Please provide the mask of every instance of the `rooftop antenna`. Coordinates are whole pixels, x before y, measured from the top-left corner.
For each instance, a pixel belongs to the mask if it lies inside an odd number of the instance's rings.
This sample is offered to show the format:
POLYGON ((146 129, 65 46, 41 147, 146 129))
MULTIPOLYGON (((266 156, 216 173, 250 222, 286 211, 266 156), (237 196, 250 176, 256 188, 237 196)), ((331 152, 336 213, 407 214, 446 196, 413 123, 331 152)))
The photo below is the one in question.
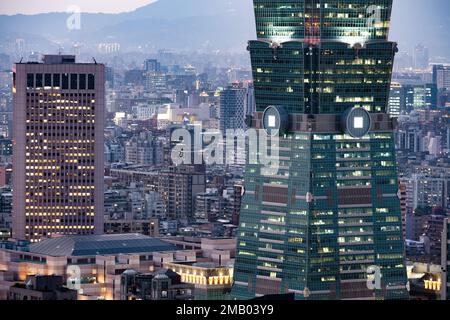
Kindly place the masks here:
POLYGON ((19 63, 22 63, 23 59, 23 58, 22 56, 19 63))
POLYGON ((96 65, 97 65, 97 62, 93 56, 92 58, 93 60, 96 65))

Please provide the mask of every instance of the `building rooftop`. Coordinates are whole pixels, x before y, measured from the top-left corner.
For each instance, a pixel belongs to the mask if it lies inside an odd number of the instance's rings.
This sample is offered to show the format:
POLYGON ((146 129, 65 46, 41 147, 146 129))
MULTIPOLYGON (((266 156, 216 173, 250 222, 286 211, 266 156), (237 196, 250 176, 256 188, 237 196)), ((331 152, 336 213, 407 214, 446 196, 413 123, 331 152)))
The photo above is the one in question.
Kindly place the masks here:
POLYGON ((74 64, 76 61, 76 57, 73 55, 44 55, 43 59, 43 63, 46 64, 74 64))
POLYGON ((110 235, 98 235, 76 236, 65 236, 57 238, 43 240, 42 242, 30 245, 30 252, 33 253, 51 256, 86 256, 103 255, 126 254, 149 252, 168 251, 174 251, 178 250, 176 246, 162 240, 139 234, 114 234, 110 235))
POLYGON ((41 59, 41 61, 33 61, 23 62, 21 61, 15 64, 41 65, 39 64, 56 65, 64 64, 91 65, 97 65, 97 64, 101 65, 102 64, 96 62, 95 58, 93 58, 93 62, 91 63, 77 63, 76 60, 76 56, 72 55, 63 55, 59 54, 57 55, 43 55, 41 59))

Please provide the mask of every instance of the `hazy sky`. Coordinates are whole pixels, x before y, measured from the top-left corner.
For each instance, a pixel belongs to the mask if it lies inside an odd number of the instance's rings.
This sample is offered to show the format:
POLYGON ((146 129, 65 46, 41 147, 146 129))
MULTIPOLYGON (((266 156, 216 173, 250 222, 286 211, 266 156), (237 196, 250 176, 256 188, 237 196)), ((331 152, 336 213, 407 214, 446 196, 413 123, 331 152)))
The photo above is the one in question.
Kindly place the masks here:
POLYGON ((137 8, 153 2, 155 0, 0 0, 0 14, 15 14, 19 13, 26 14, 33 14, 47 12, 66 12, 71 5, 76 5, 80 8, 82 12, 92 12, 115 13, 127 11, 131 11, 137 8))

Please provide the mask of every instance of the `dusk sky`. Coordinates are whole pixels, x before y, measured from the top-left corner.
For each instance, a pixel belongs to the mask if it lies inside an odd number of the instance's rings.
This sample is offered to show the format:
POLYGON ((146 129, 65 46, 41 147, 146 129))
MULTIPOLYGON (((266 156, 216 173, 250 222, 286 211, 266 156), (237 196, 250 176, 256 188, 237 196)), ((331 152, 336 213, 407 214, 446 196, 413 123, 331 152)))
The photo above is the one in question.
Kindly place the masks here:
MULTIPOLYGON (((91 12, 114 13, 132 11, 139 7, 146 5, 157 0, 0 0, 0 14, 8 14, 8 15, 20 13, 25 14, 32 14, 50 12, 66 12, 71 5, 76 5, 80 7, 82 12, 91 12)), ((395 0, 393 2, 403 6, 412 0, 395 0)), ((427 0, 420 0, 425 1, 431 6, 439 1, 427 0)), ((246 2, 251 0, 242 0, 246 2)))
MULTIPOLYGON (((419 43, 428 46, 433 54, 448 57, 448 44, 443 44, 439 38, 443 36, 448 24, 448 12, 450 12, 450 0, 394 0, 390 39, 397 41, 404 50, 412 49, 419 43)), ((78 6, 81 12, 96 13, 117 13, 134 11, 138 8, 159 0, 0 0, 0 15, 29 14, 74 11, 68 9, 74 5, 78 6)), ((220 0, 222 5, 228 1, 235 11, 241 7, 242 19, 249 21, 254 20, 251 4, 252 0, 220 0)), ((164 2, 163 11, 158 11, 161 19, 170 19, 176 16, 172 11, 176 9, 177 1, 167 0, 160 0, 164 2)), ((211 12, 221 7, 217 5, 218 0, 210 0, 211 12)), ((204 15, 207 8, 199 7, 198 15, 204 15)), ((197 11, 191 10, 185 15, 195 15, 197 11)), ((194 8, 195 0, 190 0, 194 8)), ((183 11, 178 13, 183 15, 183 11)))
POLYGON ((75 5, 79 6, 82 12, 93 12, 116 13, 135 10, 137 8, 153 2, 155 0, 0 0, 0 14, 8 14, 8 15, 20 13, 25 14, 32 14, 50 12, 65 12, 70 6, 75 5))

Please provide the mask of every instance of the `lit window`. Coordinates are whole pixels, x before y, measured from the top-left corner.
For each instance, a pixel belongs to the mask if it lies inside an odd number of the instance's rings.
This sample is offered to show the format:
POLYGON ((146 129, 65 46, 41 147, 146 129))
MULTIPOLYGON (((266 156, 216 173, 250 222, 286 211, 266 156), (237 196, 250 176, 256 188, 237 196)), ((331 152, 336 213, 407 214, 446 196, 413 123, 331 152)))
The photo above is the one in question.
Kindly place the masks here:
POLYGON ((268 120, 268 126, 272 128, 274 128, 276 125, 276 117, 273 115, 269 115, 268 120))
POLYGON ((364 118, 362 117, 355 117, 354 120, 354 128, 357 129, 363 129, 364 127, 364 118))

